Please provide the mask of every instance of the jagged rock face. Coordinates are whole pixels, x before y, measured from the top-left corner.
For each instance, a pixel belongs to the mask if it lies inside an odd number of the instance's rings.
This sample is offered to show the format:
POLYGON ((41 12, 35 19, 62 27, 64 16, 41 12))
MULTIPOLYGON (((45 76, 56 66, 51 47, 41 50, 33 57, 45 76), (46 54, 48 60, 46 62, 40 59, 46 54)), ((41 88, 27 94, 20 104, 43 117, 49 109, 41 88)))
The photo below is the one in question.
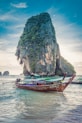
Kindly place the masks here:
POLYGON ((60 54, 59 45, 57 43, 55 33, 54 27, 53 27, 51 19, 49 14, 47 13, 42 13, 42 14, 29 18, 25 26, 22 36, 20 38, 17 49, 16 54, 16 55, 20 60, 20 64, 24 63, 23 73, 26 74, 32 73, 45 74, 54 74, 56 69, 57 63, 60 69, 60 54))

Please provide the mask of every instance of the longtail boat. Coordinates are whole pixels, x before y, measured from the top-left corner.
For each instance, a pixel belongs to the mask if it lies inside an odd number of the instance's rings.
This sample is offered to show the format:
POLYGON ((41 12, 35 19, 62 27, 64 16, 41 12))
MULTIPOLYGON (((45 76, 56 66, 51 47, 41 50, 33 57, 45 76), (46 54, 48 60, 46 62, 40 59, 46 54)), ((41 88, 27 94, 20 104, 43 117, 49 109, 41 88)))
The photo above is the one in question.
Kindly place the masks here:
POLYGON ((46 83, 45 81, 41 83, 40 81, 37 81, 37 83, 34 82, 30 84, 25 83, 23 84, 19 83, 19 81, 16 81, 16 87, 22 89, 30 90, 35 91, 45 92, 52 91, 63 92, 67 86, 71 83, 75 76, 76 75, 72 75, 72 77, 67 81, 69 82, 66 82, 62 83, 61 81, 46 83))

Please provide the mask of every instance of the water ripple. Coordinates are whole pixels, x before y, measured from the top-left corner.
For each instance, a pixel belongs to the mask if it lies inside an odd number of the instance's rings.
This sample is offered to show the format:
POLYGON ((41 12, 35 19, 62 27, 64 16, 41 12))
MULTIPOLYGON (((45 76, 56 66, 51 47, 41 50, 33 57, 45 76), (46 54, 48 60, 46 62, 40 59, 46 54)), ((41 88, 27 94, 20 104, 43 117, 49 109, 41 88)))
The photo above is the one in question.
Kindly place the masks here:
POLYGON ((64 93, 58 93, 54 92, 48 93, 44 93, 29 91, 18 89, 15 86, 15 82, 13 82, 17 79, 14 77, 6 78, 2 77, 4 78, 0 78, 0 122, 3 123, 19 123, 17 122, 24 123, 60 123, 61 120, 61 123, 81 123, 82 121, 82 115, 81 117, 82 111, 82 86, 80 85, 76 85, 70 84, 64 93))

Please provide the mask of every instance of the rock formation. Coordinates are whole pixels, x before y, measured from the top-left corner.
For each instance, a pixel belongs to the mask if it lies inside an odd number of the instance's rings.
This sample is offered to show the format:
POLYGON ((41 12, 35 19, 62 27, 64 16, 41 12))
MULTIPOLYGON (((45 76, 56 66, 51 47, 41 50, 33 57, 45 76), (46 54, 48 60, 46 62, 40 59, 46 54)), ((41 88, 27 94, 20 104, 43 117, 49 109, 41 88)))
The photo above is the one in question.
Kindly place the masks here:
MULTIPOLYGON (((41 13, 40 15, 34 16, 28 19, 26 24, 22 35, 18 43, 16 54, 17 58, 20 59, 20 64, 24 64, 23 71, 24 74, 27 75, 31 73, 35 73, 47 75, 57 74, 61 75, 62 73, 61 69, 60 68, 64 66, 60 63, 63 63, 64 59, 61 57, 60 52, 59 46, 56 39, 55 29, 54 28, 49 14, 47 13, 41 13)), ((67 70, 70 65, 69 66, 68 65, 66 70, 66 67, 67 63, 65 63, 65 70, 63 67, 63 70, 67 71, 67 70)), ((75 72, 72 66, 72 70, 71 73, 73 73, 75 72)))
POLYGON ((0 77, 2 74, 2 72, 0 72, 0 77))
POLYGON ((4 71, 3 74, 3 76, 8 76, 9 75, 9 71, 4 71))

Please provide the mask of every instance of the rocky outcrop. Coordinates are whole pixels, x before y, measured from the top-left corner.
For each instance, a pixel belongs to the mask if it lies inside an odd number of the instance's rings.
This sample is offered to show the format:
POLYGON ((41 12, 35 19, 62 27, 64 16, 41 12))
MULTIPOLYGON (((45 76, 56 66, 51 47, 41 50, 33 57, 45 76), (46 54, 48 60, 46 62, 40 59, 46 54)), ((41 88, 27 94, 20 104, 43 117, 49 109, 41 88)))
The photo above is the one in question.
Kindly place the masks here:
MULTIPOLYGON (((61 66, 61 58, 59 46, 57 42, 54 28, 49 14, 47 13, 41 13, 40 15, 34 16, 28 19, 27 23, 26 24, 22 35, 18 43, 16 54, 17 58, 20 59, 20 64, 24 64, 23 71, 23 73, 27 75, 27 74, 34 73, 49 75, 52 74, 56 74, 58 70, 59 71, 61 72, 57 74, 62 74, 62 72, 60 68, 61 66)), ((73 71, 71 72, 74 72, 74 68, 73 71)))
POLYGON ((0 77, 2 74, 2 72, 0 72, 0 77))
POLYGON ((62 70, 64 74, 66 72, 68 76, 71 76, 74 72, 75 74, 75 71, 73 65, 71 64, 61 56, 60 58, 61 62, 61 67, 59 69, 57 65, 56 70, 56 74, 58 75, 62 75, 61 73, 61 69, 62 70))
POLYGON ((4 71, 3 74, 3 76, 8 76, 9 75, 9 71, 4 71))
POLYGON ((74 73, 76 73, 72 64, 71 64, 66 60, 62 57, 61 58, 61 63, 62 69, 65 73, 66 71, 69 77, 70 76, 74 73))

